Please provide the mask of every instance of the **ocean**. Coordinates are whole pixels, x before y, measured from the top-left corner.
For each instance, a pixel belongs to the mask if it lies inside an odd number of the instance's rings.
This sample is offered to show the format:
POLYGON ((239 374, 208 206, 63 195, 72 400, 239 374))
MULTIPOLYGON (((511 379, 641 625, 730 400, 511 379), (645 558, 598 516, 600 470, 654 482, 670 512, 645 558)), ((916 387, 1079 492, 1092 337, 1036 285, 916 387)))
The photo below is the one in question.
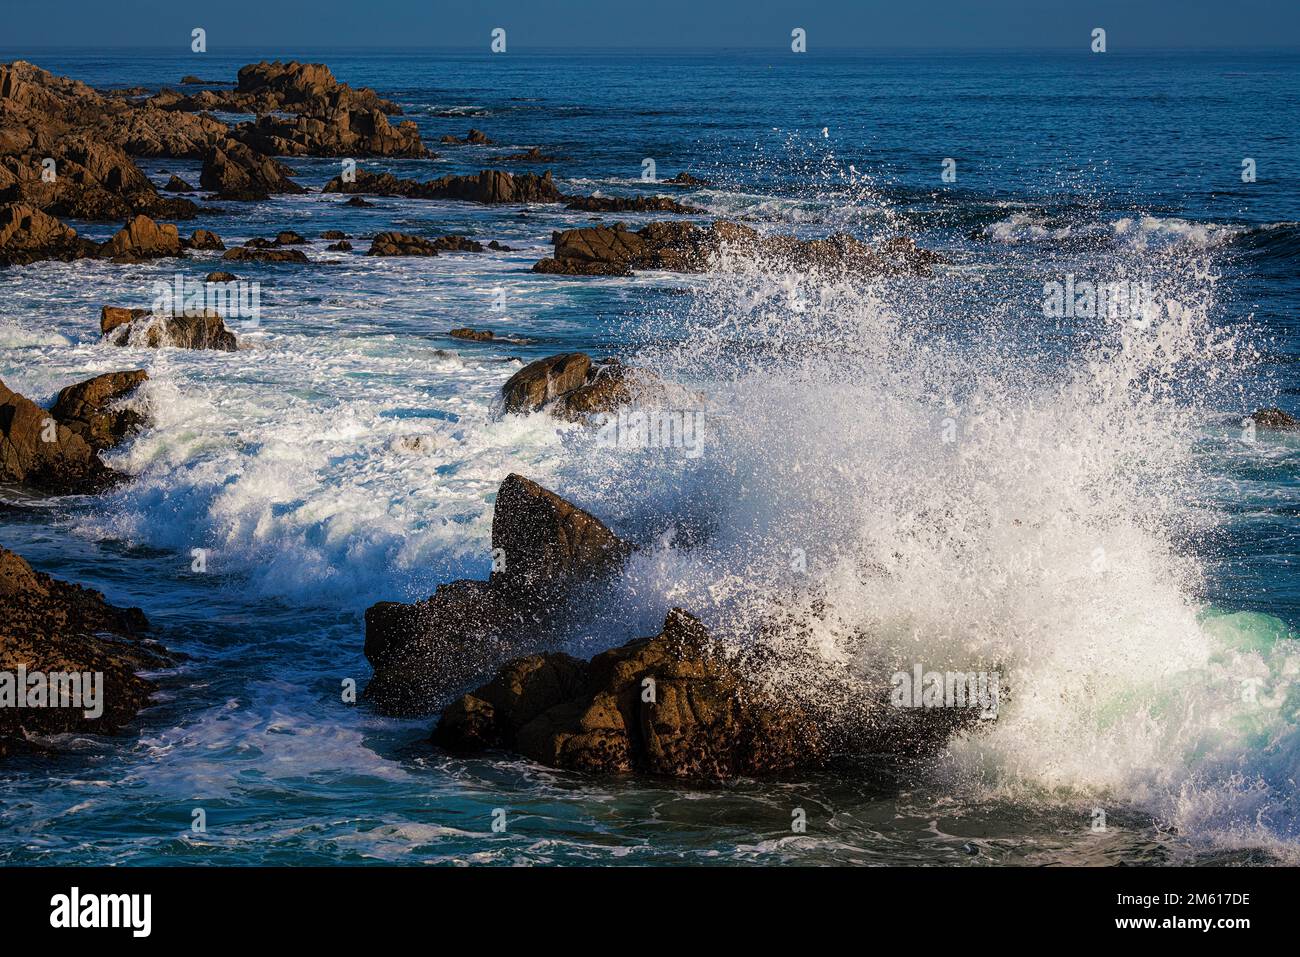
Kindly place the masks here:
MULTIPOLYGON (((0 50, 99 87, 173 86, 186 73, 223 81, 258 59, 307 59, 399 103, 439 157, 429 160, 360 159, 359 168, 424 179, 488 168, 496 157, 539 146, 553 171, 564 193, 672 196, 769 233, 910 237, 948 259, 933 275, 819 287, 772 264, 734 257, 709 274, 574 279, 530 273, 555 231, 592 221, 589 212, 385 198, 358 210, 315 192, 240 205, 180 226, 214 229, 230 245, 283 230, 348 232, 356 253, 308 249, 316 264, 238 263, 240 277, 260 282, 262 319, 234 354, 111 348, 99 339, 101 304, 149 306, 154 283, 217 269, 218 252, 128 266, 88 260, 0 270, 0 379, 38 402, 97 372, 146 367, 152 426, 107 459, 135 480, 101 497, 46 499, 4 490, 0 541, 43 570, 145 610, 163 643, 186 657, 157 677, 162 693, 123 736, 61 740, 58 755, 18 756, 0 766, 0 861, 9 864, 1259 864, 1300 861, 1300 580, 1300 434, 1251 430, 1242 417, 1268 405, 1300 414, 1299 54, 1218 52, 792 53, 772 52, 255 50, 0 50), (366 683, 362 613, 375 600, 418 600, 449 579, 488 574, 493 494, 510 471, 540 481, 646 547, 566 646, 582 656, 657 630, 668 607, 687 607, 730 642, 775 606, 799 615, 812 592, 832 611, 809 627, 781 680, 793 695, 845 661, 977 659, 999 667, 1014 691, 997 717, 921 764, 871 758, 816 775, 708 786, 562 773, 511 756, 451 757, 428 743, 432 720, 391 720, 343 699, 345 682, 366 683), (499 413, 499 386, 525 362, 565 350, 622 357, 708 396, 703 450, 603 448, 580 425, 499 413), (385 230, 501 241, 510 253, 368 259, 356 238, 385 230), (1050 296, 1084 283, 1126 290, 1118 317, 1050 296), (649 160, 658 180, 688 171, 709 185, 685 189, 644 182, 649 160), (506 340, 470 344, 446 336, 455 327, 490 328, 506 340), (495 145, 439 146, 475 126, 495 145)), ((198 161, 145 159, 138 165, 160 185, 173 174, 197 183, 198 161)), ((285 160, 314 191, 340 171, 339 159, 285 160)), ((116 225, 72 222, 84 235, 106 240, 116 225)), ((665 214, 602 216, 639 225, 665 214)))

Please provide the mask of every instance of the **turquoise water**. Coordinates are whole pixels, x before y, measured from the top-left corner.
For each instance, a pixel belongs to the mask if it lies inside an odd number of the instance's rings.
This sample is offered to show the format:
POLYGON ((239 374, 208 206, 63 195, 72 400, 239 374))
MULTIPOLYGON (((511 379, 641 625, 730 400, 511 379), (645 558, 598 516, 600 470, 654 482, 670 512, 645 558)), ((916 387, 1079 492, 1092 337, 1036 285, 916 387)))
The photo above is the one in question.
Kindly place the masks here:
MULTIPOLYGON (((911 235, 951 259, 933 280, 892 280, 867 288, 809 288, 768 263, 732 262, 717 276, 573 280, 531 274, 553 230, 589 221, 586 213, 380 199, 373 210, 346 210, 315 193, 225 209, 195 222, 234 243, 281 229, 466 233, 513 247, 511 254, 389 261, 308 249, 322 265, 241 264, 240 277, 261 281, 264 318, 237 355, 112 350, 97 340, 100 304, 144 305, 177 265, 50 264, 0 273, 0 379, 38 400, 98 371, 144 366, 155 425, 111 459, 136 481, 101 499, 38 500, 7 490, 0 539, 39 568, 144 609, 164 642, 188 657, 159 678, 159 699, 120 739, 62 740, 59 756, 13 758, 0 771, 0 858, 10 863, 843 862, 936 864, 1293 861, 1300 835, 1295 778, 1300 438, 1241 435, 1241 415, 1265 404, 1299 411, 1300 205, 1293 179, 1300 58, 1292 54, 823 55, 600 53, 469 54, 254 50, 203 59, 148 51, 0 51, 99 86, 163 86, 190 72, 218 79, 263 56, 312 59, 401 103, 440 158, 362 164, 421 178, 484 169, 493 157, 540 145, 566 193, 640 194, 644 158, 665 178, 686 169, 712 184, 680 195, 715 215, 797 234, 911 235), (787 560, 794 546, 807 550, 812 583, 841 616, 779 676, 792 687, 815 687, 844 654, 863 662, 962 651, 1003 665, 1021 692, 993 727, 923 766, 894 766, 868 756, 823 775, 709 788, 563 774, 507 757, 451 758, 426 743, 432 720, 392 721, 341 700, 344 680, 366 681, 361 614, 374 600, 420 598, 449 578, 487 574, 492 494, 510 470, 537 478, 651 548, 567 644, 584 655, 655 629, 667 606, 685 604, 734 641, 764 608, 802 606, 787 560), (495 391, 523 360, 570 349, 619 354, 688 383, 715 401, 706 455, 612 451, 543 416, 501 419, 495 391), (1043 285, 1069 275, 1139 283, 1180 306, 1146 327, 1043 315, 1043 285), (464 324, 528 337, 528 344, 461 344, 444 334, 464 324), (440 136, 483 128, 498 146, 438 147, 440 136), (695 523, 712 529, 704 547, 676 547, 669 532, 695 523), (936 442, 936 423, 952 418, 962 441, 936 442), (209 573, 190 572, 190 549, 209 549, 209 573), (1258 181, 1241 182, 1242 158, 1256 159, 1258 181), (791 832, 793 809, 807 812, 807 833, 791 832)), ((197 179, 196 161, 141 160, 151 177, 197 179)), ((311 188, 337 174, 337 160, 288 160, 311 188)), ((181 268, 197 278, 215 267, 203 253, 181 268)), ((114 227, 75 223, 97 239, 114 227)))

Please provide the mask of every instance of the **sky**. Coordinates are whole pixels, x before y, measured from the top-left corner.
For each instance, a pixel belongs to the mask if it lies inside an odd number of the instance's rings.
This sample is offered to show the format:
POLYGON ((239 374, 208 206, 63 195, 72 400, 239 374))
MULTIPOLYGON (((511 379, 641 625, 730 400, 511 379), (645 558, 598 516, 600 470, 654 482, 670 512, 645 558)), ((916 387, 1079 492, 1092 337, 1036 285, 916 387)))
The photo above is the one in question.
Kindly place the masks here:
POLYGON ((219 47, 488 47, 493 27, 507 30, 508 51, 525 52, 530 48, 736 48, 789 47, 792 28, 805 29, 809 54, 821 49, 1031 49, 1087 47, 1093 27, 1106 28, 1109 50, 1247 48, 1300 49, 1300 0, 849 0, 401 0, 32 0, 0 0, 0 48, 55 47, 189 47, 192 28, 206 29, 209 52, 219 47))

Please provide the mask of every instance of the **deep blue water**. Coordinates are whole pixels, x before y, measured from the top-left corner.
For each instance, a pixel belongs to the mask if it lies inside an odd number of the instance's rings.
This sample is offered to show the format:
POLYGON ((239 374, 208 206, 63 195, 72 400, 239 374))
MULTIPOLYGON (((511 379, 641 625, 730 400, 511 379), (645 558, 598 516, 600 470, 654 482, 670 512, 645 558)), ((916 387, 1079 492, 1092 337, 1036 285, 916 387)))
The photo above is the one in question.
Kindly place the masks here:
MULTIPOLYGON (((1300 58, 1296 53, 856 54, 590 52, 508 53, 286 50, 215 53, 0 50, 99 87, 170 86, 186 73, 221 80, 262 57, 326 61, 340 79, 398 101, 438 158, 361 163, 421 178, 480 170, 498 156, 540 146, 566 193, 668 192, 640 181, 646 157, 662 179, 687 170, 712 184, 673 195, 769 231, 911 236, 950 259, 933 280, 885 284, 799 315, 783 312, 780 276, 566 280, 529 273, 555 230, 593 218, 561 210, 379 200, 374 210, 345 210, 315 193, 224 209, 195 222, 234 242, 280 229, 470 233, 514 247, 510 255, 387 261, 309 251, 330 266, 241 265, 240 275, 262 281, 266 319, 237 356, 115 350, 97 342, 100 304, 147 304, 149 284, 177 265, 54 264, 0 273, 0 378, 40 401, 70 382, 129 363, 150 369, 157 424, 116 459, 137 481, 101 500, 31 501, 0 515, 2 541, 41 568, 145 609, 165 642, 190 657, 161 681, 161 699, 120 739, 66 742, 63 756, 13 760, 0 771, 0 859, 14 863, 692 862, 1069 863, 1292 859, 1299 841, 1294 631, 1300 626, 1300 442, 1294 434, 1239 438, 1241 415, 1271 404, 1300 414, 1300 196, 1295 177, 1300 58), (422 597, 448 577, 486 574, 492 492, 509 470, 535 476, 642 541, 696 507, 728 529, 710 567, 664 564, 620 610, 572 639, 587 654, 649 629, 698 579, 753 571, 740 557, 802 536, 901 557, 897 586, 874 587, 864 621, 994 637, 1000 653, 1090 676, 1124 701, 1155 681, 1157 700, 1115 717, 1106 694, 1065 701, 1052 716, 1010 715, 1004 738, 955 749, 950 766, 897 773, 868 759, 862 772, 709 788, 565 775, 499 756, 454 760, 426 744, 431 721, 393 722, 339 701, 342 679, 366 680, 360 612, 373 600, 422 597), (513 422, 494 415, 494 392, 521 360, 571 349, 635 357, 732 402, 714 453, 693 464, 659 457, 614 461, 542 416, 513 422), (1159 347, 1090 322, 1044 318, 1043 283, 1070 275, 1146 281, 1199 314, 1159 347), (930 400, 971 410, 978 395, 1004 418, 943 485, 927 445, 903 441, 930 400), (736 343, 759 349, 815 348, 774 393, 736 343), (952 552, 903 533, 892 518, 955 509, 952 552), (1278 698, 1258 714, 1223 694, 1257 672, 1278 698), (463 324, 528 336, 528 344, 462 345, 444 333, 463 324), (1117 577, 1101 587, 1074 582, 1072 569, 1101 546, 1117 577), (1004 506, 1043 536, 1012 543, 994 520, 1004 506), (440 147, 438 140, 475 126, 497 141, 493 147, 440 147), (1077 396, 1052 391, 1091 362, 1101 370, 1077 396), (394 443, 412 433, 434 440, 432 456, 403 455, 394 443), (211 549, 212 574, 188 572, 193 547, 211 549), (776 323, 748 310, 775 288, 776 323), (790 833, 791 808, 809 810, 809 833, 790 833), (1107 833, 1089 830, 1093 807, 1110 809, 1107 833), (506 834, 489 831, 496 807, 511 813, 506 834), (1097 653, 1080 664, 1071 651, 1093 638, 1097 653), (1156 681, 1146 669, 1165 659, 1179 666, 1156 681), (1242 182, 1242 159, 1255 159, 1257 181, 1242 182), (490 308, 497 288, 509 294, 505 314, 490 308), (200 806, 209 830, 189 830, 200 806)), ((337 160, 290 159, 302 184, 317 188, 339 171, 337 160)), ((140 160, 159 184, 174 172, 196 183, 197 161, 140 160)), ((74 224, 99 239, 115 227, 74 224)))

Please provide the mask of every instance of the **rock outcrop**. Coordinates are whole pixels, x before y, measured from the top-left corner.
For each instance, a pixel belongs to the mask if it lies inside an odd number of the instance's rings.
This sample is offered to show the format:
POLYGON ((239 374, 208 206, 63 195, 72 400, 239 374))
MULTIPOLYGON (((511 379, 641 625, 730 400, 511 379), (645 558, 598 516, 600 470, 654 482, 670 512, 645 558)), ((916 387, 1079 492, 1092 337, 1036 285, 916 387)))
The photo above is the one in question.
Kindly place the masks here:
POLYGON ((565 198, 555 186, 550 171, 540 175, 530 173, 514 174, 499 170, 484 170, 477 174, 465 176, 449 175, 427 182, 399 178, 387 173, 378 174, 357 170, 354 182, 347 182, 340 175, 329 181, 322 190, 327 193, 343 193, 391 196, 420 199, 455 200, 485 204, 558 203, 565 198))
POLYGON ((13 482, 50 494, 87 494, 100 491, 125 478, 101 462, 96 448, 80 433, 86 430, 85 423, 75 423, 77 430, 59 421, 55 415, 0 382, 0 481, 13 482))
POLYGON ((635 772, 680 779, 717 781, 742 776, 762 776, 815 766, 824 760, 828 751, 815 716, 795 703, 768 696, 711 639, 706 629, 688 613, 674 608, 658 635, 633 641, 583 662, 558 652, 523 657, 506 664, 492 681, 447 706, 435 728, 433 742, 458 753, 505 747, 550 767, 587 772, 635 772))
POLYGON ((101 315, 101 332, 111 345, 144 348, 161 348, 166 347, 233 352, 239 350, 236 336, 226 328, 222 317, 214 311, 206 311, 200 315, 154 315, 150 310, 104 306, 101 315))
POLYGON ((432 713, 444 704, 450 696, 524 651, 543 646, 560 620, 572 589, 613 572, 629 554, 630 547, 593 516, 522 476, 512 474, 501 483, 494 508, 492 547, 501 560, 487 581, 461 580, 439 586, 432 597, 413 604, 381 602, 366 610, 365 655, 375 670, 364 696, 387 714, 413 715, 432 713))
POLYGON ((145 418, 138 410, 123 406, 123 402, 149 377, 143 369, 103 374, 65 388, 59 392, 50 412, 60 423, 79 436, 93 449, 100 450, 111 448, 144 426, 145 418))
POLYGON ((1277 431, 1295 431, 1300 430, 1300 420, 1281 409, 1276 407, 1259 409, 1254 412, 1251 417, 1258 428, 1277 431))
POLYGON ((272 194, 296 194, 305 192, 304 188, 293 182, 287 168, 273 159, 260 153, 241 142, 228 140, 205 154, 200 179, 201 188, 216 193, 219 198, 241 201, 265 200, 272 194))
POLYGON ((139 608, 120 608, 107 603, 101 593, 36 572, 18 555, 0 546, 0 754, 27 743, 29 737, 71 732, 104 734, 118 731, 147 706, 155 685, 137 673, 167 665, 168 659, 161 647, 144 639, 149 623, 139 608), (80 703, 73 694, 62 696, 62 676, 82 675, 80 703), (94 695, 93 676, 98 673, 103 679, 94 695), (24 706, 18 706, 17 693, 22 690, 24 706), (94 701, 84 697, 89 690, 94 701), (26 678, 20 689, 19 676, 26 678))
POLYGON ((452 234, 431 239, 395 232, 386 232, 375 235, 367 255, 372 256, 435 256, 442 252, 483 252, 486 248, 483 244, 464 236, 452 234))
POLYGON ((703 209, 683 204, 668 196, 611 197, 591 196, 571 199, 564 208, 571 210, 594 212, 663 212, 687 215, 704 213, 703 209))
POLYGON ((155 258, 178 257, 184 254, 177 226, 170 224, 158 224, 146 216, 138 215, 124 225, 122 229, 101 247, 99 256, 121 263, 133 263, 155 258))
POLYGON ((749 227, 721 220, 706 228, 680 221, 652 223, 634 232, 621 225, 583 228, 553 232, 554 255, 533 265, 536 272, 553 274, 625 276, 640 268, 682 272, 704 271, 722 253, 731 252, 769 261, 775 266, 789 269, 870 276, 901 274, 929 275, 932 265, 942 260, 937 255, 917 248, 911 240, 898 237, 873 247, 850 236, 838 234, 825 239, 804 240, 789 236, 764 236, 749 227))
POLYGON ((0 207, 0 265, 23 265, 42 260, 58 260, 67 261, 96 256, 99 250, 98 244, 78 237, 76 230, 53 217, 22 203, 0 207))

